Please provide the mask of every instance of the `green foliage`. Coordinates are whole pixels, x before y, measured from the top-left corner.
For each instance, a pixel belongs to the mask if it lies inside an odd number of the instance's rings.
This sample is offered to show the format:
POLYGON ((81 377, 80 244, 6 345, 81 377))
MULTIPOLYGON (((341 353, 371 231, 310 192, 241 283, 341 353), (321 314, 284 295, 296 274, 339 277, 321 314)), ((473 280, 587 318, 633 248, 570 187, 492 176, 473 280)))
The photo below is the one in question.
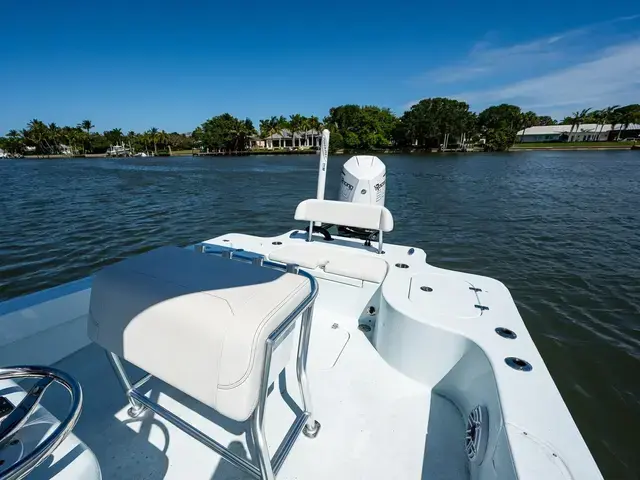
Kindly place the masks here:
POLYGON ((344 138, 340 133, 336 131, 336 132, 330 134, 329 153, 334 153, 339 150, 343 150, 345 147, 344 138))
POLYGON ((198 140, 204 148, 213 151, 238 151, 247 150, 249 137, 257 133, 250 119, 241 120, 227 113, 206 120, 201 126, 201 132, 198 133, 198 140))
POLYGON ((514 105, 502 104, 501 105, 489 107, 481 112, 478 116, 478 123, 481 129, 492 129, 519 130, 522 124, 521 108, 514 105))
POLYGON ((509 129, 501 128, 488 128, 485 132, 485 151, 507 151, 514 143, 515 137, 515 133, 509 129))
POLYGON ((532 126, 545 126, 556 125, 557 123, 558 122, 549 116, 536 116, 535 124, 532 126))
POLYGON ((12 129, 2 141, 0 147, 12 154, 22 154, 27 152, 27 147, 33 147, 36 155, 52 155, 57 154, 78 155, 92 153, 104 153, 112 145, 124 143, 130 146, 136 151, 149 151, 152 146, 157 152, 157 146, 161 145, 164 149, 191 149, 193 145, 193 139, 186 135, 175 132, 169 133, 153 128, 141 135, 131 131, 125 136, 119 127, 102 133, 90 132, 95 126, 88 120, 84 120, 74 127, 67 126, 59 127, 55 123, 47 124, 34 118, 21 133, 12 129))
POLYGON ((370 150, 380 148, 386 148, 392 144, 393 139, 392 135, 395 129, 398 119, 389 109, 372 106, 344 105, 335 108, 331 108, 329 114, 324 120, 325 125, 329 128, 333 136, 340 135, 344 142, 344 148, 351 149, 370 150))
POLYGON ((401 146, 416 145, 429 148, 438 147, 443 141, 446 134, 460 136, 464 133, 471 133, 475 130, 476 118, 475 114, 469 111, 469 105, 464 102, 443 98, 427 98, 412 106, 410 110, 404 113, 400 120, 400 124, 395 126, 394 137, 397 144, 401 146))
POLYGON ((487 108, 478 115, 478 125, 486 140, 485 149, 489 151, 504 151, 514 144, 518 130, 522 129, 523 123, 523 117, 520 107, 514 105, 504 104, 487 108))
MULTIPOLYGON (((444 142, 445 135, 449 136, 448 145, 454 145, 464 138, 466 142, 477 143, 484 137, 486 149, 496 151, 508 150, 514 142, 518 131, 534 126, 557 124, 550 116, 538 116, 533 111, 522 112, 518 106, 505 104, 490 107, 477 115, 470 111, 467 103, 446 98, 430 98, 419 101, 398 118, 388 109, 374 106, 344 105, 331 108, 323 123, 315 116, 307 117, 298 113, 288 116, 272 116, 259 122, 260 137, 264 139, 276 134, 287 132, 296 133, 295 147, 309 146, 310 130, 319 132, 326 126, 331 132, 330 151, 343 150, 361 151, 385 149, 391 146, 414 148, 437 148, 444 142)), ((227 113, 211 118, 195 129, 191 135, 172 133, 153 127, 142 133, 130 131, 125 134, 119 127, 101 133, 93 131, 95 127, 90 120, 83 120, 75 126, 60 126, 34 119, 22 130, 10 130, 5 137, 0 137, 0 148, 13 154, 34 152, 39 155, 104 153, 111 145, 124 144, 137 152, 171 152, 177 150, 187 151, 193 148, 214 151, 242 151, 249 147, 249 137, 257 133, 250 119, 242 120, 227 113)), ((619 140, 629 125, 640 122, 640 104, 622 106, 615 105, 599 110, 583 109, 562 120, 562 124, 571 125, 571 131, 563 136, 562 141, 571 141, 574 132, 578 132, 581 124, 595 123, 602 133, 604 125, 619 125, 617 135, 619 140)), ((274 147, 284 146, 275 139, 274 147)))

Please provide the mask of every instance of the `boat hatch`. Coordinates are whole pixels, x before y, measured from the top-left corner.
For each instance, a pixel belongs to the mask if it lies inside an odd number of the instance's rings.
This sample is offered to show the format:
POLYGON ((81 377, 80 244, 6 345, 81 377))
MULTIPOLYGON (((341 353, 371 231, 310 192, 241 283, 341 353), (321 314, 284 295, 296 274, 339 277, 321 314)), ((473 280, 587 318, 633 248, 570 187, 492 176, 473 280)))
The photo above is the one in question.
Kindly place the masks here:
POLYGON ((482 314, 483 309, 478 307, 479 301, 477 294, 472 284, 455 276, 430 273, 418 273, 411 278, 409 290, 409 299, 430 315, 464 318, 476 318, 482 314))

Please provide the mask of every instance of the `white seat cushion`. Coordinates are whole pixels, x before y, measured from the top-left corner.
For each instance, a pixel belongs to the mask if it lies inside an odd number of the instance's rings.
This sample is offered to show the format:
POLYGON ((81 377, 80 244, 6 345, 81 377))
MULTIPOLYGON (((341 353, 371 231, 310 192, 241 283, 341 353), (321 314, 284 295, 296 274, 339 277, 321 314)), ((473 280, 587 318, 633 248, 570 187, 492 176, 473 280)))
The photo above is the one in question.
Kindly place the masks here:
POLYGON ((380 283, 384 280, 389 266, 385 260, 364 254, 352 253, 347 250, 316 243, 305 243, 297 245, 287 245, 277 249, 269 254, 269 259, 276 262, 296 264, 304 268, 312 269, 320 268, 329 273, 359 280, 380 283))
POLYGON ((288 264, 295 264, 305 268, 313 269, 324 266, 329 260, 330 255, 327 248, 317 244, 308 243, 297 245, 288 245, 277 249, 269 254, 269 259, 278 262, 288 264))
POLYGON ((324 265, 324 272, 375 283, 382 283, 386 275, 388 268, 387 262, 381 259, 363 255, 358 255, 336 254, 324 265))
POLYGON ((213 408, 227 417, 240 421, 246 420, 252 413, 257 403, 263 367, 266 337, 310 294, 311 284, 305 277, 175 247, 164 247, 105 268, 95 276, 92 288, 88 332, 94 342, 213 408))

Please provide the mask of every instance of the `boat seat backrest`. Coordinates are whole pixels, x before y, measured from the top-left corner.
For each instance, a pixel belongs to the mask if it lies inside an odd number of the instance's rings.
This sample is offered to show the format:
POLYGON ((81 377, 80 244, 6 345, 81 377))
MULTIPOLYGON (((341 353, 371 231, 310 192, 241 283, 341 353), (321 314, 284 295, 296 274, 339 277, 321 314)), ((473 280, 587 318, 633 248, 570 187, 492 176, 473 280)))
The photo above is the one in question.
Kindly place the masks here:
POLYGON ((330 224, 389 232, 393 230, 393 218, 389 210, 382 206, 325 200, 312 199, 308 199, 303 201, 297 206, 294 219, 299 220, 313 222, 321 222, 330 224))

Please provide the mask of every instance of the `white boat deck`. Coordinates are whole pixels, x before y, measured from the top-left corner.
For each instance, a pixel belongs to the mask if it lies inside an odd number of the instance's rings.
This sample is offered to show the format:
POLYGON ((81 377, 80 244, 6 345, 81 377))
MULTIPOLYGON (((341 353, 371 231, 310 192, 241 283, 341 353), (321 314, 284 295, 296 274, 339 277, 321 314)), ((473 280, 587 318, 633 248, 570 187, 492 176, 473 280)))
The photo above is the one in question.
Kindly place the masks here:
MULTIPOLYGON (((342 238, 308 244, 303 233, 289 232, 271 239, 230 233, 206 243, 268 255, 286 247, 313 255, 326 250, 306 250, 309 246, 332 249, 333 268, 309 268, 321 284, 314 311, 308 366, 313 412, 322 427, 316 439, 299 436, 277 476, 278 480, 499 479, 602 479, 600 473, 532 341, 506 287, 493 279, 436 268, 425 263, 426 255, 422 250, 385 243, 383 256, 355 241, 342 238), (465 428, 468 415, 477 405, 487 409, 482 429, 487 443, 483 461, 469 462, 465 448, 465 428), (384 260, 389 267, 382 283, 354 279, 342 271, 366 272, 365 257, 384 260), (526 359, 534 368, 527 372, 515 370, 504 362, 510 356, 526 359), (505 327, 517 333, 516 341, 497 336, 495 327, 505 327), (364 333, 358 326, 371 321, 372 333, 364 333), (345 252, 356 252, 358 256, 345 261, 345 252), (369 305, 376 308, 375 316, 368 316, 369 305)), ((91 282, 85 280, 0 304, 0 365, 52 364, 79 380, 84 392, 84 407, 74 433, 96 456, 103 478, 236 480, 250 478, 207 447, 150 411, 137 419, 127 417, 128 403, 103 349, 89 342, 85 331, 91 282)), ((150 398, 236 453, 251 460, 254 450, 247 424, 233 422, 157 379, 144 384, 150 398)), ((301 407, 293 358, 270 392, 265 413, 267 438, 272 457, 301 407)), ((65 417, 68 401, 66 391, 50 388, 41 404, 58 418, 65 417)), ((58 476, 39 468, 30 479, 75 478, 58 476)), ((55 461, 56 468, 74 461, 73 450, 55 461)), ((130 377, 136 380, 144 374, 130 366, 130 377)), ((376 276, 375 267, 365 274, 376 276)))
MULTIPOLYGON (((316 416, 323 426, 317 438, 299 437, 278 475, 278 479, 449 479, 468 478, 464 448, 464 425, 461 415, 453 404, 419 383, 404 376, 386 364, 357 325, 357 319, 341 317, 329 311, 317 308, 314 318, 309 360, 309 373, 316 416)), ((103 350, 95 345, 90 345, 58 362, 55 366, 73 375, 83 386, 85 396, 83 412, 74 432, 94 452, 101 466, 103 478, 139 478, 152 479, 205 478, 224 480, 252 478, 220 458, 217 454, 151 412, 147 412, 139 419, 130 419, 125 412, 129 406, 103 350)), ((207 407, 154 378, 149 384, 149 396, 235 452, 250 459, 254 449, 245 432, 249 426, 222 418, 207 407)), ((269 395, 266 411, 266 430, 271 453, 277 449, 301 404, 293 368, 287 368, 269 395)), ((42 404, 59 417, 64 414, 65 394, 58 400, 51 395, 42 404)), ((143 375, 131 367, 132 379, 143 375)))

